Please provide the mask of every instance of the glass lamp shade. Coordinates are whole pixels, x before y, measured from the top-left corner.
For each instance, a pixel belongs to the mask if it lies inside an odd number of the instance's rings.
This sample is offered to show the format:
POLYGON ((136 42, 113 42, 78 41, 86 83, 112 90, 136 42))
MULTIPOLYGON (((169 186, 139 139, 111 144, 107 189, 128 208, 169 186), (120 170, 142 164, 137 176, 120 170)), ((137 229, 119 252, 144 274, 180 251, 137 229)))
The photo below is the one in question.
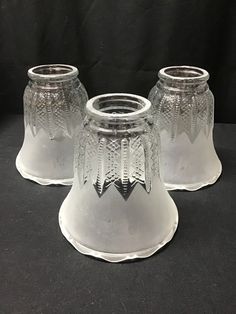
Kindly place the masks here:
POLYGON ((16 167, 22 176, 43 185, 54 184, 61 184, 65 185, 72 184, 73 178, 73 166, 74 144, 73 138, 76 126, 82 122, 83 110, 88 98, 85 88, 77 78, 78 74, 77 68, 67 65, 54 64, 48 65, 37 66, 29 70, 28 75, 30 79, 24 93, 24 118, 25 132, 23 145, 16 159, 16 167))
POLYGON ((175 204, 164 187, 159 174, 159 141, 158 134, 150 113, 151 103, 145 98, 130 94, 105 94, 93 98, 88 101, 86 107, 87 114, 82 127, 78 132, 75 151, 74 180, 71 190, 61 206, 59 214, 59 222, 62 232, 69 242, 81 253, 94 256, 112 262, 117 262, 130 259, 148 257, 168 242, 173 236, 178 224, 178 214, 175 204))
POLYGON ((193 191, 215 182, 221 174, 222 168, 221 163, 215 151, 213 140, 214 112, 214 99, 213 95, 209 89, 207 82, 209 75, 207 71, 196 67, 188 66, 173 66, 164 68, 159 71, 159 81, 151 90, 148 98, 152 102, 160 133, 161 143, 161 170, 166 187, 170 190, 179 189, 183 189, 193 191))

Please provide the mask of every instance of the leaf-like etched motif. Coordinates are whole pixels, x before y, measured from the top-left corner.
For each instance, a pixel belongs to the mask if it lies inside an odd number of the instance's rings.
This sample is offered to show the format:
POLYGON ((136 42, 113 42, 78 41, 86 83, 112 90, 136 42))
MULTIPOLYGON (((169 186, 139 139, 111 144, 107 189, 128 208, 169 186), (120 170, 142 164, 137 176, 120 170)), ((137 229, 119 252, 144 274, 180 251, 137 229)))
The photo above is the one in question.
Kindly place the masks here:
POLYGON ((87 94, 82 84, 77 81, 75 85, 66 83, 58 83, 58 86, 52 88, 49 86, 43 86, 33 83, 29 83, 24 92, 24 112, 25 126, 29 125, 33 135, 36 136, 40 129, 43 129, 48 135, 50 139, 55 139, 55 140, 66 137, 72 137, 75 129, 78 124, 81 123, 84 107, 88 98, 87 94))
POLYGON ((80 140, 77 144, 78 154, 79 157, 75 161, 78 168, 77 174, 80 185, 88 184, 92 184, 100 198, 112 184, 113 184, 126 201, 137 183, 140 184, 148 193, 151 191, 152 181, 152 177, 159 174, 158 151, 159 147, 158 136, 150 132, 140 135, 125 137, 116 137, 110 136, 106 137, 93 132, 85 130, 80 135, 80 140))
POLYGON ((149 93, 149 99, 154 106, 158 125, 160 130, 166 130, 169 134, 171 139, 173 140, 180 134, 185 133, 192 143, 196 139, 200 132, 202 132, 207 136, 208 136, 213 125, 214 105, 214 101, 213 96, 209 89, 203 92, 195 93, 174 92, 173 90, 168 91, 167 89, 163 90, 156 86, 149 93))

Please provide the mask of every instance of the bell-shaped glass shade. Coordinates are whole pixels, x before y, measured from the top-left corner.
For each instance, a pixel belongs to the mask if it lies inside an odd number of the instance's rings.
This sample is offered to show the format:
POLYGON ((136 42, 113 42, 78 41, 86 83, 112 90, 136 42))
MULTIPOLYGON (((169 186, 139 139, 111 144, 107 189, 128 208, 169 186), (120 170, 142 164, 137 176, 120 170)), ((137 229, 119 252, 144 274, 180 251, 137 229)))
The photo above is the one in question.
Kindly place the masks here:
POLYGON ((165 185, 169 190, 182 189, 193 191, 207 185, 212 184, 217 180, 221 173, 222 169, 221 163, 215 151, 213 140, 214 112, 214 98, 208 86, 207 81, 209 77, 208 72, 200 68, 184 66, 174 66, 165 68, 159 70, 159 80, 155 86, 151 90, 148 98, 152 102, 160 133, 161 143, 161 171, 165 185))
POLYGON ((24 117, 25 133, 23 145, 16 159, 16 167, 23 177, 44 185, 53 184, 72 184, 73 178, 74 133, 76 128, 82 121, 83 111, 88 98, 85 88, 77 78, 78 74, 77 68, 67 65, 55 65, 44 65, 31 68, 28 73, 30 79, 24 94, 24 117))
POLYGON ((159 138, 150 112, 151 104, 147 99, 136 95, 126 94, 105 94, 93 98, 88 101, 86 107, 87 114, 82 127, 78 132, 75 153, 75 174, 72 188, 61 207, 59 215, 59 221, 62 232, 69 242, 80 252, 112 262, 117 262, 129 259, 148 257, 168 242, 172 237, 177 227, 178 221, 178 213, 175 205, 160 179, 159 172, 159 138))

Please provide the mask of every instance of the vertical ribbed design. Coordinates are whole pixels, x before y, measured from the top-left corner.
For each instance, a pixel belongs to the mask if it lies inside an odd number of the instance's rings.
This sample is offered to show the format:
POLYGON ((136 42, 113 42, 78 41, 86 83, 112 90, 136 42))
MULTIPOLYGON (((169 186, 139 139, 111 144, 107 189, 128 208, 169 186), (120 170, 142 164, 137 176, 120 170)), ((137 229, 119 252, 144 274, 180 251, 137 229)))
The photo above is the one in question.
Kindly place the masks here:
POLYGON ((104 159, 106 147, 106 140, 107 139, 103 138, 99 140, 98 149, 97 154, 98 152, 97 159, 97 175, 95 184, 95 188, 99 195, 101 195, 104 191, 106 189, 106 185, 105 166, 105 161, 104 159))
POLYGON ((151 150, 151 143, 148 137, 144 136, 143 135, 142 139, 144 151, 144 155, 145 165, 144 164, 145 170, 145 183, 147 192, 150 192, 151 190, 151 182, 152 174, 151 170, 152 164, 152 154, 153 152, 151 150))
MULTIPOLYGON (((192 97, 192 101, 190 106, 189 106, 191 111, 190 116, 190 130, 189 134, 190 138, 190 141, 193 142, 195 138, 200 131, 199 127, 198 126, 198 110, 197 106, 198 104, 198 100, 197 100, 195 95, 193 96, 192 97)), ((205 131, 204 125, 203 127, 203 131, 205 131)))
MULTIPOLYGON (((173 140, 175 137, 178 131, 178 124, 180 109, 180 104, 181 96, 179 95, 177 95, 174 100, 174 102, 172 110, 172 115, 171 132, 171 139, 173 140)), ((162 112, 162 110, 159 111, 162 112)))
POLYGON ((129 150, 129 142, 127 138, 125 138, 121 140, 121 183, 123 187, 124 194, 127 194, 129 186, 128 187, 129 181, 129 170, 130 164, 129 166, 130 161, 129 150))

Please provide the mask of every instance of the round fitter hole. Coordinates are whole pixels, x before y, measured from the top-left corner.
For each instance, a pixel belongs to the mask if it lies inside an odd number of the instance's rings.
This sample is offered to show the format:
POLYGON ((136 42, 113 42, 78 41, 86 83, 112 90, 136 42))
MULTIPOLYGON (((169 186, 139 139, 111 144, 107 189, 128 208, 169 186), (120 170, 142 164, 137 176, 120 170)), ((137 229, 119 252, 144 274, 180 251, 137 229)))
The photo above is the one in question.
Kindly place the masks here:
POLYGON ((43 75, 59 75, 66 74, 72 72, 72 69, 70 67, 62 66, 40 66, 42 67, 38 67, 34 69, 33 68, 33 73, 43 75))
POLYGON ((118 99, 97 100, 93 105, 94 109, 95 109, 101 112, 111 114, 125 114, 134 112, 139 110, 143 108, 144 104, 136 100, 132 99, 122 99, 118 98, 118 99))
POLYGON ((165 72, 166 74, 174 77, 189 78, 199 77, 203 75, 205 73, 202 70, 193 68, 181 67, 182 68, 175 67, 177 68, 170 68, 165 70, 165 72))

